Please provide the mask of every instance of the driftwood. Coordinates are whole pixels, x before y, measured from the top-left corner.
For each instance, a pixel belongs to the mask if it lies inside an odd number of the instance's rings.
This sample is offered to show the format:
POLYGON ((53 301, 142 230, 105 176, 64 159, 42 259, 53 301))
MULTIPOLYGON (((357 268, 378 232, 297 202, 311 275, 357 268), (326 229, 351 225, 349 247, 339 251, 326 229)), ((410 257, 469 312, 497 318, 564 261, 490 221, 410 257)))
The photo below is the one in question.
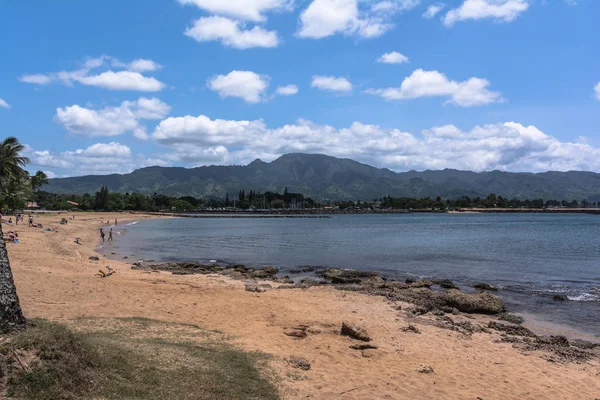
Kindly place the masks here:
POLYGON ((116 271, 112 268, 109 266, 108 266, 105 268, 109 271, 107 272, 102 271, 104 270, 99 270, 99 273, 94 275, 102 278, 106 278, 116 273, 116 271))

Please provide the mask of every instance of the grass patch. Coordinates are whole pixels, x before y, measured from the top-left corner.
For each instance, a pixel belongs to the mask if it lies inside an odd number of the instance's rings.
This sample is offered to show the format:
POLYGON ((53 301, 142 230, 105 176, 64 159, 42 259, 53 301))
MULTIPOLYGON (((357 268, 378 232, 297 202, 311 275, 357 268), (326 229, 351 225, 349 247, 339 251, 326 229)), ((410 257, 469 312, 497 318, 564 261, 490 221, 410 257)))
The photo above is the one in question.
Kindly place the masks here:
POLYGON ((278 399, 276 388, 259 372, 267 359, 265 355, 244 352, 230 346, 197 327, 163 323, 150 320, 102 320, 75 321, 73 327, 35 319, 27 330, 3 337, 0 346, 0 369, 6 397, 31 400, 96 398, 107 399, 278 399))

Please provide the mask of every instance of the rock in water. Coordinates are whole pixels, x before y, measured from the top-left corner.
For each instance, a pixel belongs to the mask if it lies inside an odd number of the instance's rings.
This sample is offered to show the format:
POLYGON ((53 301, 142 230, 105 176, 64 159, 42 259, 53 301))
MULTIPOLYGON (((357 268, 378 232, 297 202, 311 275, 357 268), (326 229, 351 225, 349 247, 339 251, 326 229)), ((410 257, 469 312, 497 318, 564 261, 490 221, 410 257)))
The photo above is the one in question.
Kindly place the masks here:
POLYGON ((372 341, 366 330, 356 325, 351 324, 343 321, 340 335, 348 336, 354 339, 363 341, 367 342, 372 341))
POLYGON ((505 309, 504 305, 499 297, 488 293, 466 294, 454 289, 450 289, 445 293, 444 298, 447 306, 453 307, 462 312, 470 313, 493 314, 503 313, 505 309))
POLYGON ((480 290, 497 291, 498 289, 494 286, 488 283, 478 283, 473 285, 473 288, 480 289, 480 290))

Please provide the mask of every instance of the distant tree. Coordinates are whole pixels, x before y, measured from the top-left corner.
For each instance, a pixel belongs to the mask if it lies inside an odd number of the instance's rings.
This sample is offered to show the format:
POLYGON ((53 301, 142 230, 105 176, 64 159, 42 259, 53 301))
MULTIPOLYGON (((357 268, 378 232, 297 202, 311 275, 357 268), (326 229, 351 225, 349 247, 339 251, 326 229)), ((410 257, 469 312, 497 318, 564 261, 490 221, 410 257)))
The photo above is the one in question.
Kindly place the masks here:
POLYGON ((108 209, 109 203, 108 205, 109 199, 109 192, 108 187, 104 185, 101 188, 97 193, 96 191, 95 200, 95 208, 99 210, 104 210, 108 209))
POLYGON ((43 172, 41 171, 37 171, 35 175, 31 176, 31 187, 34 192, 37 192, 43 185, 47 185, 49 182, 47 175, 43 172))

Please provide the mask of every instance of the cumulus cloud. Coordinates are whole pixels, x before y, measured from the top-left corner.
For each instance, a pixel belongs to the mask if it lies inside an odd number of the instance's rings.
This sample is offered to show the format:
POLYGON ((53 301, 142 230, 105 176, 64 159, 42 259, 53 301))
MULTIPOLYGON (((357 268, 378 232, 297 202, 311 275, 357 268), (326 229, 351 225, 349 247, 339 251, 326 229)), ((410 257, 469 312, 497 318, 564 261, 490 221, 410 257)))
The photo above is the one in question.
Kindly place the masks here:
POLYGON ((207 85, 209 89, 217 92, 222 98, 233 97, 240 98, 249 103, 258 103, 265 99, 265 92, 269 84, 269 78, 266 76, 262 76, 251 71, 237 71, 235 70, 226 75, 218 75, 209 80, 207 85))
POLYGON ((255 25, 252 29, 245 29, 238 21, 223 17, 216 16, 210 17, 202 17, 195 21, 192 27, 188 28, 184 34, 199 42, 214 41, 220 41, 223 45, 240 49, 245 49, 257 47, 270 48, 277 47, 279 43, 279 39, 276 31, 268 31, 255 25))
POLYGON ((528 9, 530 5, 529 0, 465 0, 460 7, 451 10, 444 16, 443 21, 446 26, 451 26, 460 21, 470 20, 491 19, 500 22, 510 22, 514 20, 528 9))
POLYGON ((598 83, 595 87, 594 89, 595 93, 597 99, 600 100, 600 82, 598 82, 598 83))
POLYGON ((379 37, 395 26, 390 21, 395 14, 412 8, 419 4, 420 0, 391 0, 379 1, 374 4, 370 2, 362 2, 358 0, 313 0, 300 16, 300 25, 297 35, 302 38, 320 39, 337 34, 343 34, 349 36, 357 36, 361 38, 370 38, 379 37))
POLYGON ((290 84, 291 85, 279 86, 276 90, 276 94, 283 96, 289 96, 296 95, 299 91, 298 87, 296 85, 290 84))
POLYGON ((305 120, 271 129, 261 120, 213 120, 204 115, 188 116, 168 118, 159 123, 151 138, 171 151, 166 157, 174 162, 192 163, 239 164, 258 158, 269 161, 289 152, 322 153, 340 157, 347 157, 378 166, 395 170, 452 168, 477 171, 492 170, 531 171, 562 170, 587 170, 600 171, 600 150, 584 143, 563 142, 543 132, 535 126, 527 126, 514 122, 477 126, 466 132, 453 125, 434 127, 417 134, 355 122, 348 127, 339 129, 328 125, 321 125, 305 120))
POLYGON ((2 108, 9 109, 10 107, 10 106, 4 99, 0 98, 0 108, 2 108))
POLYGON ((44 172, 51 178, 58 176, 75 176, 93 174, 127 173, 139 168, 154 165, 168 166, 171 162, 158 158, 148 158, 140 154, 134 155, 129 147, 118 142, 92 144, 88 148, 58 152, 54 152, 47 150, 36 150, 29 148, 27 154, 31 161, 32 165, 44 168, 44 172))
POLYGON ((265 13, 275 11, 288 10, 292 8, 293 0, 179 0, 179 3, 185 5, 195 5, 200 8, 213 14, 230 16, 244 20, 261 22, 266 20, 265 13))
POLYGON ((316 88, 322 90, 337 92, 348 92, 352 91, 352 85, 350 81, 345 78, 341 77, 327 76, 321 76, 315 75, 312 79, 311 87, 316 88))
POLYGON ((409 63, 409 58, 398 52, 394 51, 392 52, 383 54, 381 57, 379 57, 377 61, 380 63, 395 64, 409 63))
POLYGON ((370 89, 366 90, 366 93, 378 95, 388 100, 393 100, 414 99, 422 97, 432 97, 437 96, 450 97, 449 103, 453 103, 461 107, 470 107, 505 101, 499 92, 493 92, 488 89, 490 82, 487 80, 474 77, 462 82, 454 81, 449 79, 443 74, 437 71, 425 71, 421 69, 416 69, 409 77, 405 78, 399 88, 370 89))
POLYGON ((437 4, 430 5, 427 9, 423 14, 424 19, 430 19, 434 18, 437 14, 445 8, 445 4, 439 3, 435 3, 437 4))
POLYGON ((57 108, 54 122, 64 126, 69 132, 90 136, 116 136, 131 132, 140 139, 146 139, 145 127, 141 124, 141 120, 158 120, 166 117, 170 111, 170 106, 156 98, 147 98, 141 97, 136 101, 125 101, 116 107, 110 106, 96 110, 76 105, 69 106, 62 108, 57 108))
POLYGON ((115 58, 108 56, 100 56, 102 57, 86 59, 81 68, 70 71, 61 71, 53 73, 41 74, 26 74, 19 77, 20 82, 41 85, 46 85, 55 82, 60 82, 67 86, 71 86, 75 83, 90 86, 102 87, 111 90, 123 90, 147 92, 156 92, 163 89, 167 86, 155 78, 142 75, 142 72, 146 72, 155 71, 162 68, 161 65, 151 60, 143 59, 138 59, 128 63, 124 63, 115 58), (111 69, 101 72, 93 71, 103 67, 109 67, 123 69, 115 72, 111 69))

